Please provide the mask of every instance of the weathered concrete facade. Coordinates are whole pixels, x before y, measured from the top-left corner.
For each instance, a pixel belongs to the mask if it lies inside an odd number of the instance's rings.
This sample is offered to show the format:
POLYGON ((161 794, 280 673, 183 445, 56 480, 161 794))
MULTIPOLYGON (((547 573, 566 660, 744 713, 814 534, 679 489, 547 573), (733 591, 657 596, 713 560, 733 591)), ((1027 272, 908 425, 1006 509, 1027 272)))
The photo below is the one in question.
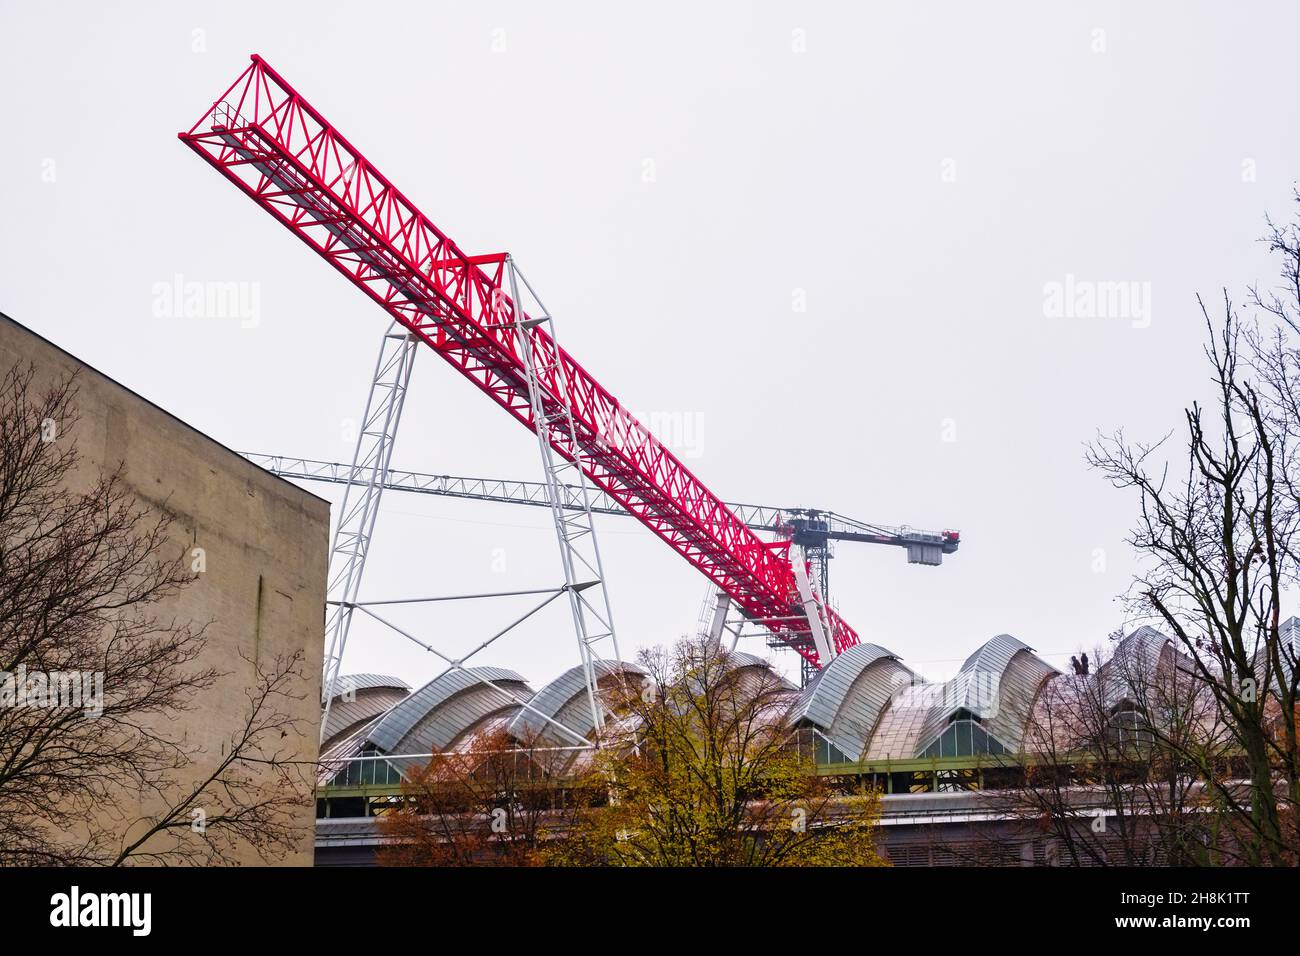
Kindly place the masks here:
MULTIPOLYGON (((80 421, 72 437, 82 458, 77 480, 90 485, 100 469, 111 471, 121 463, 125 482, 141 504, 171 516, 176 553, 202 547, 206 570, 162 609, 169 616, 207 626, 206 647, 196 666, 215 668, 224 675, 214 688, 198 696, 173 727, 193 747, 195 779, 210 766, 241 722, 245 693, 255 682, 255 663, 302 652, 300 700, 291 702, 292 716, 299 718, 303 732, 292 744, 299 760, 317 760, 329 524, 329 503, 259 468, 0 313, 0 369, 30 363, 36 367, 36 388, 76 370, 80 421)), ((283 864, 312 865, 314 838, 314 801, 308 792, 301 803, 301 843, 283 864)), ((255 865, 261 861, 251 847, 238 851, 238 862, 255 865)))

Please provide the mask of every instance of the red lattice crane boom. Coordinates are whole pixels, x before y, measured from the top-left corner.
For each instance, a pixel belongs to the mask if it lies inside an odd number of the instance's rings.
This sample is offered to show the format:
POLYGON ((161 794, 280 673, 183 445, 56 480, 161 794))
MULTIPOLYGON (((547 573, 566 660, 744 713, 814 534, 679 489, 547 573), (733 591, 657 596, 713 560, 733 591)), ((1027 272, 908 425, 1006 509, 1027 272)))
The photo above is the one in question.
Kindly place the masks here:
MULTIPOLYGON (((257 54, 251 64, 189 131, 178 137, 344 275, 392 316, 524 425, 536 430, 521 347, 531 341, 547 410, 564 401, 553 340, 540 327, 530 336, 519 336, 515 306, 503 289, 507 255, 466 255, 257 54)), ((815 665, 819 664, 786 542, 765 543, 562 348, 558 353, 576 431, 576 443, 567 432, 544 425, 550 445, 730 596, 748 617, 765 625, 815 665)), ((821 609, 835 654, 859 642, 855 631, 829 607, 821 609)))

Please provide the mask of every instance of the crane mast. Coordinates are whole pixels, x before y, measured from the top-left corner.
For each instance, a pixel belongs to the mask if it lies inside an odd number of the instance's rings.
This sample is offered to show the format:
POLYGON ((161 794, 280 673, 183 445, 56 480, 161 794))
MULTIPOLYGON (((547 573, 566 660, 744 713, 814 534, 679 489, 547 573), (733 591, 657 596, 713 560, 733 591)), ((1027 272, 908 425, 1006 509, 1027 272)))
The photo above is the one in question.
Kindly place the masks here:
POLYGON ((815 666, 825 664, 813 641, 835 654, 860 642, 857 634, 834 610, 802 597, 806 567, 792 566, 790 541, 766 543, 640 423, 601 384, 522 311, 507 292, 508 254, 468 255, 455 244, 261 57, 254 54, 248 67, 180 139, 348 279, 382 309, 528 429, 540 432, 557 454, 579 466, 588 479, 708 577, 748 617, 765 626, 815 666), (539 369, 540 402, 530 402, 529 368, 539 369), (567 404, 573 428, 552 427, 567 404))

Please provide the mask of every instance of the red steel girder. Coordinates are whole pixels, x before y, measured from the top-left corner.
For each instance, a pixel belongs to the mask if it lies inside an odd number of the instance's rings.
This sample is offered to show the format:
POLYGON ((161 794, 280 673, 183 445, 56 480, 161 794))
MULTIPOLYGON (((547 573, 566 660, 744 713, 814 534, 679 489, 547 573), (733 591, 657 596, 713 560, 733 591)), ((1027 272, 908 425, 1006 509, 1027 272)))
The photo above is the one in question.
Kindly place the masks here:
MULTIPOLYGON (((467 256, 256 53, 247 69, 180 139, 520 422, 535 430, 522 349, 530 342, 547 412, 561 405, 565 382, 577 438, 544 420, 545 437, 555 449, 730 596, 749 617, 765 623, 801 655, 819 664, 797 593, 787 543, 766 544, 540 327, 523 337, 515 325, 516 306, 504 292, 505 254, 467 256)), ((857 633, 827 607, 836 652, 858 643, 857 633)))

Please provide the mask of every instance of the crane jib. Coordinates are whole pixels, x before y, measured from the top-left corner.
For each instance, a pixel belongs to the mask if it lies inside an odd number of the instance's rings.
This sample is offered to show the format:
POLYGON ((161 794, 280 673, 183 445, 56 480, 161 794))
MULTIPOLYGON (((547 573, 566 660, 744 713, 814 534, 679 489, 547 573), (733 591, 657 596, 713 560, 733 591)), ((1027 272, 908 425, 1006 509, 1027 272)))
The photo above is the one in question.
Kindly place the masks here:
MULTIPOLYGON (((786 542, 766 543, 540 328, 524 339, 517 330, 528 317, 516 311, 503 287, 505 255, 467 256, 277 73, 256 54, 248 68, 180 139, 314 250, 393 317, 525 426, 541 430, 555 451, 578 465, 592 482, 677 551, 733 599, 750 619, 770 623, 771 630, 815 665, 820 665, 786 542), (530 342, 536 367, 552 371, 539 384, 557 402, 565 391, 576 428, 572 437, 535 421, 528 393, 521 342, 530 342)), ((859 643, 858 635, 834 610, 816 601, 832 654, 859 643)))

